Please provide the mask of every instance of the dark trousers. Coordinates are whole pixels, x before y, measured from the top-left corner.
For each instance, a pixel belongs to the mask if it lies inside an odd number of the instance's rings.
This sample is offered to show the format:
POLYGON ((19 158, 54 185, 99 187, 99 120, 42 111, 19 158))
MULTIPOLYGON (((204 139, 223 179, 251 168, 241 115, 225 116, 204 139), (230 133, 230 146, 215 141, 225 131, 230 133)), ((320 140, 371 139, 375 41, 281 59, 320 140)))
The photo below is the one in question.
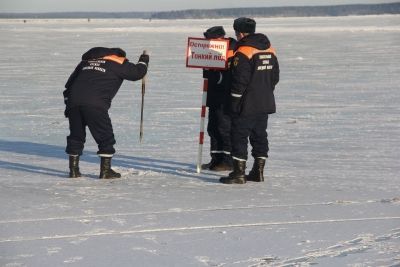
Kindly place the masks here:
POLYGON ((71 108, 68 116, 69 120, 70 134, 67 138, 67 142, 66 153, 73 155, 82 155, 82 153, 86 139, 86 127, 87 125, 94 139, 98 145, 98 154, 114 154, 115 150, 113 146, 116 142, 114 138, 113 130, 110 117, 106 109, 82 106, 71 108))
POLYGON ((223 106, 218 107, 210 107, 209 112, 207 130, 208 134, 210 138, 210 153, 224 153, 226 154, 231 152, 231 118, 229 114, 225 111, 223 106))
POLYGON ((268 141, 267 129, 268 119, 268 115, 258 115, 254 116, 248 116, 244 117, 234 116, 232 119, 232 129, 231 133, 232 147, 232 157, 243 160, 247 160, 248 156, 248 138, 252 147, 252 151, 251 153, 254 158, 261 157, 268 157, 268 150, 269 152, 268 141))

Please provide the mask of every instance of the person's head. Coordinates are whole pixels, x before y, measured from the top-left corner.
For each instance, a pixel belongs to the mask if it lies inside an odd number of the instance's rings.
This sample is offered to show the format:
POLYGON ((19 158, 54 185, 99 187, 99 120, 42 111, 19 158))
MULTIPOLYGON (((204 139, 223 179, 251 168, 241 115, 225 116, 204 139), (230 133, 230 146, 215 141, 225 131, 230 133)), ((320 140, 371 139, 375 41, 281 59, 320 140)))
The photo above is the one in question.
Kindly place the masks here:
POLYGON ((255 33, 256 25, 256 23, 254 19, 243 17, 241 17, 234 20, 233 28, 234 28, 237 39, 238 40, 242 39, 245 36, 255 33))
POLYGON ((221 26, 215 26, 205 30, 207 31, 203 33, 205 38, 209 39, 213 39, 224 38, 225 34, 226 34, 224 28, 221 26))

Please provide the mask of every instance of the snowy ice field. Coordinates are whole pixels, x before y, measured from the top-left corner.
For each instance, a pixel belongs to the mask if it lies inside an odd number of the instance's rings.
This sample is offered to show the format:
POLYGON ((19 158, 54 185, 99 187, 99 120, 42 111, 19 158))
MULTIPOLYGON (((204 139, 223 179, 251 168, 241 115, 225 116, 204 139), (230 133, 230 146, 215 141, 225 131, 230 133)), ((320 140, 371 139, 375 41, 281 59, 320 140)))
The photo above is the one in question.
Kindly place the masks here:
MULTIPOLYGON (((257 19, 257 31, 267 34, 277 51, 281 69, 281 80, 276 89, 278 113, 270 117, 269 131, 270 153, 266 168, 266 182, 241 185, 224 185, 218 183, 219 174, 208 172, 197 174, 195 169, 199 129, 202 79, 200 69, 186 69, 184 56, 188 37, 200 37, 206 28, 221 24, 232 37, 232 19, 159 21, 133 20, 42 20, 0 20, 0 260, 0 266, 310 266, 400 266, 400 154, 399 150, 400 122, 400 15, 395 15, 354 17, 257 19), (94 46, 120 47, 126 50, 130 60, 136 62, 142 50, 147 49, 151 55, 144 109, 144 141, 139 144, 140 99, 140 82, 125 82, 114 100, 110 112, 117 141, 114 167, 123 173, 123 179, 108 181, 98 180, 99 162, 96 145, 89 134, 81 166, 84 177, 77 179, 67 179, 68 164, 64 149, 69 124, 63 116, 63 86, 84 52, 94 46)), ((208 137, 203 152, 203 163, 209 160, 208 137)))

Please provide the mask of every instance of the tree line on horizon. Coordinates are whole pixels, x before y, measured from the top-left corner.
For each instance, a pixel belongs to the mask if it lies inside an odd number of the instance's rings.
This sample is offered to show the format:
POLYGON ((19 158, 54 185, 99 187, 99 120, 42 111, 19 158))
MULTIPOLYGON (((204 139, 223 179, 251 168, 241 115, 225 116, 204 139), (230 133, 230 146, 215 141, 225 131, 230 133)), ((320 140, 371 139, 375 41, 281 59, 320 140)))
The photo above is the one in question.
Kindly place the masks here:
POLYGON ((277 7, 240 8, 211 9, 209 10, 196 9, 177 11, 159 12, 152 14, 151 18, 158 19, 198 19, 217 18, 248 17, 297 17, 320 16, 337 16, 360 15, 396 14, 400 14, 400 2, 395 3, 381 4, 363 4, 345 5, 323 6, 299 6, 277 7))
POLYGON ((275 7, 232 8, 212 9, 194 9, 174 11, 154 12, 59 12, 37 13, 0 13, 0 18, 36 18, 40 19, 63 18, 83 18, 87 19, 96 18, 129 18, 152 19, 205 19, 228 18, 240 17, 244 16, 251 17, 297 17, 320 16, 338 16, 361 15, 399 14, 400 14, 400 2, 380 4, 361 4, 343 5, 321 6, 297 6, 275 7))

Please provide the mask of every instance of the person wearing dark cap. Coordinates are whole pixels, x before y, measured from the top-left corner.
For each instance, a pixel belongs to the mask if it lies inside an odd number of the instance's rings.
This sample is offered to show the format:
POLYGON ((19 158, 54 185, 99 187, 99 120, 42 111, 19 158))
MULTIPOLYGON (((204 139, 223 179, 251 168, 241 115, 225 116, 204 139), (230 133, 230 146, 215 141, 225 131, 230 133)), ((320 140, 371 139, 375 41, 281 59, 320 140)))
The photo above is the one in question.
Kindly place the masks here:
POLYGON ((269 149, 268 143, 267 132, 268 115, 276 112, 274 92, 276 84, 279 82, 279 66, 275 51, 272 47, 269 40, 266 35, 259 33, 255 33, 256 27, 256 22, 250 18, 241 17, 234 20, 233 26, 238 42, 236 46, 231 69, 232 75, 230 103, 231 104, 232 122, 231 138, 232 142, 233 171, 226 177, 221 177, 219 182, 227 184, 243 184, 249 181, 260 182, 264 181, 264 168, 269 149), (252 147, 251 153, 254 160, 253 167, 247 176, 245 175, 246 163, 248 155, 248 138, 252 147))
MULTIPOLYGON (((230 90, 229 86, 230 82, 230 72, 227 70, 219 70, 203 69, 203 78, 208 79, 207 104, 209 111, 207 129, 208 134, 210 138, 210 148, 211 162, 202 165, 202 169, 208 169, 214 171, 223 171, 232 170, 231 145, 231 139, 230 135, 231 127, 231 121, 228 104, 230 96, 230 90)), ((217 39, 224 38, 225 34, 225 29, 221 26, 216 26, 208 29, 204 33, 204 37, 208 39, 217 39)), ((233 54, 233 49, 236 42, 233 38, 229 38, 230 42, 230 46, 228 52, 228 63, 233 54)))
POLYGON ((141 55, 137 64, 132 63, 127 60, 125 51, 119 48, 94 47, 82 55, 82 59, 68 79, 63 93, 66 106, 64 114, 69 120, 69 124, 70 134, 67 138, 66 152, 69 156, 70 178, 76 178, 81 176, 79 168, 79 158, 82 153, 86 139, 86 126, 88 127, 93 137, 98 145, 98 154, 101 159, 99 179, 104 179, 121 178, 120 174, 111 169, 111 159, 115 151, 114 146, 115 142, 111 120, 108 113, 112 100, 117 93, 124 79, 134 81, 142 79, 147 72, 149 57, 146 53, 141 55))

